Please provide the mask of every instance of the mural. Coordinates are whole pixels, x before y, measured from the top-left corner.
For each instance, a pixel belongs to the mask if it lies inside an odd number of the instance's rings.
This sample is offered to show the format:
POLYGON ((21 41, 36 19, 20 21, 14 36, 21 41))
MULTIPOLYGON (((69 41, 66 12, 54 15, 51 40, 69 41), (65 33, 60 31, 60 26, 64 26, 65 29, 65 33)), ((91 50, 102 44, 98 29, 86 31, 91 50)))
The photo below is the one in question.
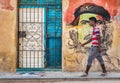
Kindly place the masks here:
MULTIPOLYGON (((98 21, 97 24, 99 27, 101 31, 101 44, 102 52, 101 52, 106 65, 108 70, 120 70, 120 57, 118 48, 120 47, 119 36, 119 30, 120 32, 118 25, 119 24, 118 17, 118 0, 98 0, 100 1, 92 0, 63 0, 63 43, 64 41, 63 46, 63 67, 65 71, 80 71, 85 70, 85 67, 89 52, 89 51, 91 44, 88 45, 84 47, 81 46, 81 43, 83 43, 88 40, 91 37, 92 29, 89 25, 89 21, 88 21, 90 17, 96 17, 98 21), (116 4, 111 4, 114 3, 116 4)), ((100 67, 97 60, 95 59, 93 62, 93 64, 94 68, 90 70, 95 71, 100 70, 100 67)))

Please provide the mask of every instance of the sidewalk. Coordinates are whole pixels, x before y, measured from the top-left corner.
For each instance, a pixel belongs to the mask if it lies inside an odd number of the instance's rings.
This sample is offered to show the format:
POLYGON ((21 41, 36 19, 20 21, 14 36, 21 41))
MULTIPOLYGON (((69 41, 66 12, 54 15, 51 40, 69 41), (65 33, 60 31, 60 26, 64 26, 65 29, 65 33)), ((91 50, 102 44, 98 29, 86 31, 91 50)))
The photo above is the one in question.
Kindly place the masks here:
POLYGON ((120 71, 119 73, 117 72, 108 72, 107 76, 102 77, 101 75, 100 77, 101 72, 91 72, 90 71, 89 76, 85 77, 81 77, 82 73, 83 72, 27 72, 29 73, 25 72, 26 73, 22 72, 18 72, 16 73, 0 73, 0 80, 17 80, 15 79, 20 80, 24 80, 22 79, 27 80, 34 80, 49 81, 71 81, 69 80, 74 81, 72 80, 79 81, 94 80, 107 80, 105 79, 114 80, 119 80, 120 78, 120 71))

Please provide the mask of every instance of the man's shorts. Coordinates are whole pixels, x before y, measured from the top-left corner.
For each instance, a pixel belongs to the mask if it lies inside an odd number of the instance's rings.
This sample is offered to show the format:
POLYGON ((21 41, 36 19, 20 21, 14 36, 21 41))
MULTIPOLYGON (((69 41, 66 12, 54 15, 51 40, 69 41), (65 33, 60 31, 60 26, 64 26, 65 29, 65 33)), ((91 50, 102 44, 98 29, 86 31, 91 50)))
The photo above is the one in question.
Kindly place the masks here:
POLYGON ((99 50, 97 46, 92 46, 90 49, 89 54, 88 61, 87 65, 92 65, 92 61, 96 58, 100 63, 100 64, 104 64, 104 62, 102 58, 101 53, 100 54, 99 50))

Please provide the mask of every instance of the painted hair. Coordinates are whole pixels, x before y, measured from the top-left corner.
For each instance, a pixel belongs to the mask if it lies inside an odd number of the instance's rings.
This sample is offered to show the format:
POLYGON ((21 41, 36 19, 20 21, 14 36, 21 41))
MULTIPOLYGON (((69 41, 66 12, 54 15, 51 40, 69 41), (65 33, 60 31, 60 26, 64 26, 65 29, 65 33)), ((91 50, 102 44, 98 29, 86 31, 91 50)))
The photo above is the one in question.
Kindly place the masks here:
POLYGON ((97 23, 97 19, 94 17, 90 17, 89 20, 91 21, 95 21, 93 22, 97 23))

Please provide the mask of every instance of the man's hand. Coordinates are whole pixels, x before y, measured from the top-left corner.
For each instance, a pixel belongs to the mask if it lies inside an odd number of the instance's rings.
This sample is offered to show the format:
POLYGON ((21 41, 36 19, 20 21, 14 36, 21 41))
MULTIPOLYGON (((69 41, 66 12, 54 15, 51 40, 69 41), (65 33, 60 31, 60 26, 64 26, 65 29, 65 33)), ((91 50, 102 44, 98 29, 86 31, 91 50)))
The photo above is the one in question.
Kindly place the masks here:
POLYGON ((99 47, 98 46, 98 51, 101 52, 101 48, 99 47))
POLYGON ((88 41, 80 45, 83 47, 87 44, 91 42, 92 40, 92 39, 91 37, 88 41))
POLYGON ((81 44, 82 47, 86 46, 84 45, 86 44, 81 44))

